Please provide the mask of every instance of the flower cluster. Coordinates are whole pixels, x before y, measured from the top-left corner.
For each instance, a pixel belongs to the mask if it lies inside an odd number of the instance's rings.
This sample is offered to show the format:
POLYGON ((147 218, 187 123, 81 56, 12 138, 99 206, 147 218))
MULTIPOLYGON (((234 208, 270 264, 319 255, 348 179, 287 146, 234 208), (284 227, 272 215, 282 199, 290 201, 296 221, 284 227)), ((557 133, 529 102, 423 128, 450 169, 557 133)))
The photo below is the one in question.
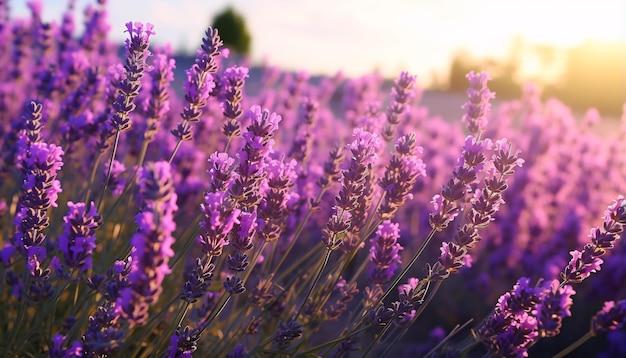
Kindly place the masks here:
POLYGON ((112 105, 114 112, 111 120, 113 127, 119 131, 125 131, 131 128, 129 113, 135 109, 134 99, 139 93, 141 86, 141 80, 147 68, 147 57, 151 55, 148 49, 150 36, 155 34, 152 24, 147 23, 144 30, 144 24, 137 22, 136 23, 128 22, 126 25, 130 38, 126 40, 126 51, 127 59, 124 68, 124 78, 119 82, 118 87, 119 92, 112 105))
POLYGON ((163 289, 162 283, 166 275, 171 272, 167 262, 174 254, 171 248, 174 241, 172 234, 176 228, 173 215, 178 209, 176 204, 177 196, 173 189, 173 184, 169 162, 149 162, 142 171, 138 180, 139 192, 143 199, 144 204, 141 212, 136 215, 135 219, 139 229, 131 238, 133 266, 129 276, 130 287, 124 289, 120 294, 118 304, 122 309, 122 315, 133 324, 140 325, 145 323, 148 318, 148 310, 150 305, 156 303, 163 289))
POLYGON ((176 129, 170 132, 180 141, 192 140, 192 134, 190 122, 198 122, 202 113, 202 109, 205 105, 209 95, 216 85, 212 76, 217 71, 216 58, 220 53, 220 48, 223 44, 217 29, 208 28, 200 51, 199 49, 194 64, 190 69, 186 71, 187 79, 184 86, 185 92, 185 99, 187 104, 181 112, 181 117, 184 121, 179 123, 176 129))
POLYGON ((96 247, 96 242, 95 232, 101 226, 102 217, 98 214, 94 203, 92 201, 88 206, 84 203, 75 203, 68 201, 68 214, 63 218, 64 222, 64 231, 58 238, 58 249, 63 254, 64 264, 71 269, 79 269, 83 271, 93 268, 92 259, 90 256, 96 247))
POLYGON ((472 71, 466 75, 470 85, 467 91, 468 101, 462 107, 465 111, 462 121, 465 123, 468 130, 472 135, 477 136, 485 130, 487 120, 491 107, 490 100, 495 98, 495 94, 488 89, 487 83, 490 79, 488 72, 482 72, 477 74, 472 71))
POLYGON ((337 250, 343 243, 342 235, 353 227, 359 227, 357 220, 362 218, 353 218, 358 209, 363 207, 365 203, 359 201, 365 194, 366 185, 372 169, 372 163, 376 161, 378 147, 380 146, 380 139, 376 134, 368 132, 360 128, 356 128, 353 133, 355 140, 346 146, 346 149, 350 150, 352 154, 349 169, 342 171, 340 181, 342 185, 342 189, 335 199, 336 205, 326 227, 323 232, 322 241, 328 250, 337 250))
POLYGON ((84 10, 84 31, 78 35, 74 1, 70 1, 60 22, 47 21, 42 1, 29 1, 29 19, 11 19, 7 1, 0 0, 0 195, 0 347, 6 356, 96 357, 287 356, 453 356, 464 355, 523 356, 561 349, 560 358, 588 339, 580 355, 624 355, 618 345, 624 320, 625 245, 621 245, 626 223, 625 128, 600 136, 593 133, 609 126, 593 108, 580 117, 556 99, 543 101, 535 87, 526 87, 521 99, 493 102, 488 73, 468 73, 469 88, 462 118, 432 115, 427 102, 437 95, 452 103, 453 95, 429 91, 423 102, 415 76, 403 71, 392 83, 377 73, 356 78, 313 76, 305 71, 287 72, 270 66, 250 67, 239 57, 230 57, 216 29, 208 28, 196 56, 176 55, 169 45, 154 47, 152 24, 130 23, 120 30, 108 26, 106 0, 95 1, 84 10), (110 30, 128 35, 121 57, 106 36, 110 30), (564 350, 565 338, 582 336, 564 350))
POLYGON ((612 205, 608 207, 604 214, 604 221, 602 225, 591 229, 589 236, 592 243, 587 243, 582 251, 575 250, 570 252, 572 258, 567 265, 561 275, 564 282, 579 283, 588 277, 592 273, 600 270, 603 261, 600 257, 604 255, 608 249, 614 248, 614 242, 620 238, 620 234, 624 231, 624 225, 626 225, 626 198, 619 197, 612 205))

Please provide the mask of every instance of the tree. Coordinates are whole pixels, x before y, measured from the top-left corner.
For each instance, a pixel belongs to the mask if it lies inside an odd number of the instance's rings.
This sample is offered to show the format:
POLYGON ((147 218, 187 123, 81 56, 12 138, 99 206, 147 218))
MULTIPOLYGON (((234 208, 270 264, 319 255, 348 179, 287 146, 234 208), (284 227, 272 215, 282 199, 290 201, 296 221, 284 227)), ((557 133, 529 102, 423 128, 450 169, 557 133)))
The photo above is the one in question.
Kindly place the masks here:
POLYGON ((251 36, 247 28, 245 20, 242 15, 236 12, 232 7, 228 7, 214 18, 212 27, 217 28, 224 45, 234 52, 244 55, 248 55, 250 50, 251 36))

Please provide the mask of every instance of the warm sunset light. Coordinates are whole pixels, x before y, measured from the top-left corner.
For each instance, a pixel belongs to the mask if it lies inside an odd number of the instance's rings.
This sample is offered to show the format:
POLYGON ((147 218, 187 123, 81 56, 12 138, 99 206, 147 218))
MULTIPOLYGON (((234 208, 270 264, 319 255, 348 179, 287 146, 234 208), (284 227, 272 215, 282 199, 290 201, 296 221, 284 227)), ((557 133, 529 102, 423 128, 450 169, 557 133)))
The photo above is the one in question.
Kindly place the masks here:
MULTIPOLYGON (((131 18, 160 24, 154 42, 161 43, 170 42, 175 49, 192 50, 196 36, 200 35, 211 18, 229 4, 244 15, 254 36, 252 47, 252 58, 257 61, 266 60, 275 65, 298 70, 305 69, 314 73, 332 74, 340 70, 351 76, 358 76, 376 69, 391 78, 402 70, 408 70, 419 74, 423 84, 430 82, 434 73, 442 74, 447 72, 451 57, 458 49, 465 49, 478 56, 506 56, 515 37, 520 36, 528 42, 557 46, 574 46, 588 39, 619 40, 626 42, 626 2, 617 0, 543 1, 538 0, 518 2, 487 0, 410 1, 406 0, 377 1, 373 0, 334 0, 302 1, 266 0, 204 1, 144 0, 132 1, 110 0, 109 5, 109 18, 112 24, 111 38, 124 39, 123 24, 131 18)), ((66 6, 66 1, 45 2, 46 15, 50 20, 57 19, 66 6)), ((11 7, 16 15, 26 16, 28 12, 24 4, 17 3, 11 7)), ((82 9, 90 0, 77 0, 76 9, 82 9)))
POLYGON ((382 358, 387 357, 626 357, 626 0, 4 0, 0 0, 0 357, 100 357, 243 358, 286 357, 382 358))

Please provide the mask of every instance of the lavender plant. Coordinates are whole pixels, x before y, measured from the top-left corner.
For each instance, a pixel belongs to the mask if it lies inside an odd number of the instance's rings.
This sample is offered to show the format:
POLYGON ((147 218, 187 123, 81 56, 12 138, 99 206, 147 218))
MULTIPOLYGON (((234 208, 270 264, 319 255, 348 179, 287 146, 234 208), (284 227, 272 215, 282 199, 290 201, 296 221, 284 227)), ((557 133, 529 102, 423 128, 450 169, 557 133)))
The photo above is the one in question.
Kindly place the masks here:
POLYGON ((115 45, 107 39, 106 2, 101 0, 85 9, 85 31, 77 36, 72 1, 59 24, 42 21, 43 2, 30 1, 31 18, 11 19, 8 1, 0 1, 0 132, 2 152, 0 163, 0 356, 99 357, 259 357, 270 356, 337 357, 397 354, 405 356, 527 356, 548 349, 552 354, 620 352, 616 337, 623 333, 626 266, 622 263, 626 250, 620 242, 626 220, 624 139, 626 135, 626 113, 618 135, 607 139, 592 134, 599 117, 592 109, 580 120, 556 99, 543 102, 535 88, 528 87, 521 99, 492 104, 488 73, 470 73, 463 118, 442 118, 428 114, 416 76, 403 71, 391 84, 375 74, 346 80, 340 75, 315 81, 307 72, 289 73, 266 66, 258 79, 249 68, 228 59, 217 29, 208 28, 190 69, 180 68, 168 47, 150 49, 150 40, 157 36, 151 24, 127 23, 124 58, 113 56, 115 45), (182 89, 170 86, 176 75, 184 75, 182 89), (593 227, 588 237, 581 234, 586 227, 593 227))

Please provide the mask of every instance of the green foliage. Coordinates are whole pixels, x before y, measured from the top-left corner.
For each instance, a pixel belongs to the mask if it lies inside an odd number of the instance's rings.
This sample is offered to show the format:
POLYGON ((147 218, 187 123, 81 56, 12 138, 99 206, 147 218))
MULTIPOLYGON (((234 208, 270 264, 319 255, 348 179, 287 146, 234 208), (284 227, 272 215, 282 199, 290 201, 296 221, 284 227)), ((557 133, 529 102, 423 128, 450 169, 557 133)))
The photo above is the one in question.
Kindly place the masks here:
POLYGON ((239 54, 248 55, 250 51, 251 36, 247 28, 245 20, 242 15, 235 11, 232 7, 228 7, 214 18, 212 26, 213 28, 217 28, 225 46, 239 54))

